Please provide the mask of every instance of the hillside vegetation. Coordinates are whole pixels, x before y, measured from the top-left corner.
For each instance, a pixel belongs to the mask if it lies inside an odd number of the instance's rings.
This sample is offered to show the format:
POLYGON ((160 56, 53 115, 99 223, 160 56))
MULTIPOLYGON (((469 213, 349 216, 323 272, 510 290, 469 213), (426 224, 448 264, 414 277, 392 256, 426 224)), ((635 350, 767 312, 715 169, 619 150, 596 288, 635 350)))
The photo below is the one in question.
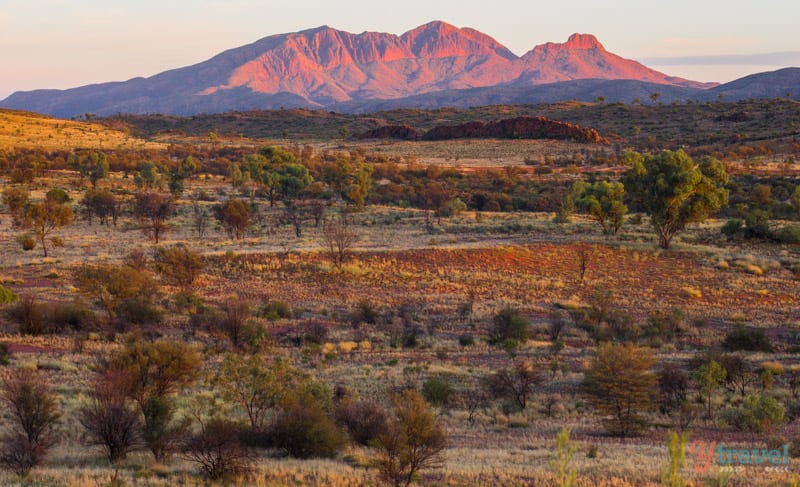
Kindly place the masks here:
POLYGON ((124 131, 113 129, 102 124, 86 122, 63 120, 28 112, 5 110, 0 110, 0 149, 24 148, 48 150, 65 150, 83 148, 114 149, 159 149, 160 144, 148 142, 132 136, 124 131))

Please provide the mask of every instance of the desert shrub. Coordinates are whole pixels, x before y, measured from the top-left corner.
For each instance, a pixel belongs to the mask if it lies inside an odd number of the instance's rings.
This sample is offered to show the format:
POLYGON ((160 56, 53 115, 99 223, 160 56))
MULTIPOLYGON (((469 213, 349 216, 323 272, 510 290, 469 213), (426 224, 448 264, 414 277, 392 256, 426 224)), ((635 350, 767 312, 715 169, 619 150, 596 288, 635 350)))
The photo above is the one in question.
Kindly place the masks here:
POLYGON ((212 321, 206 323, 212 332, 221 332, 228 338, 234 347, 241 347, 244 343, 248 321, 250 317, 251 308, 250 303, 234 300, 227 303, 223 306, 222 313, 208 313, 206 316, 212 321))
POLYGON ((30 251, 35 249, 37 244, 35 238, 31 235, 26 233, 17 237, 16 241, 24 251, 30 251))
POLYGON ((375 304, 368 300, 365 299, 360 301, 356 307, 352 312, 350 316, 351 321, 355 326, 362 323, 371 324, 375 324, 379 317, 379 312, 375 304))
POLYGON ((647 324, 643 331, 644 336, 659 337, 669 339, 673 338, 677 334, 684 330, 685 314, 678 308, 672 308, 668 311, 657 311, 649 316, 647 324))
POLYGON ((441 455, 446 445, 446 434, 444 429, 438 422, 433 412, 422 396, 418 392, 409 390, 393 397, 394 413, 390 418, 387 429, 380 435, 376 444, 379 451, 377 462, 382 479, 395 486, 410 485, 416 474, 422 470, 438 467, 442 460, 441 455))
POLYGON ((335 456, 343 447, 345 443, 343 434, 333 419, 323 408, 319 402, 307 398, 290 400, 277 417, 271 429, 271 435, 276 447, 285 451, 291 456, 297 458, 329 458, 335 456))
POLYGON ((170 396, 154 396, 147 399, 141 410, 143 419, 142 430, 142 440, 158 462, 165 462, 169 457, 171 453, 177 450, 182 437, 189 427, 189 423, 185 420, 176 420, 177 405, 175 399, 170 396))
POLYGON ((785 422, 785 409, 776 399, 766 396, 749 395, 745 399, 741 407, 727 410, 723 414, 723 420, 741 431, 761 433, 770 431, 775 427, 785 422))
POLYGON ((49 320, 54 330, 61 332, 67 330, 82 331, 96 328, 98 324, 98 319, 96 314, 85 306, 78 303, 68 303, 66 304, 58 304, 51 307, 50 312, 49 320))
POLYGON ((603 343, 598 347, 597 356, 586 371, 583 387, 590 397, 592 405, 602 414, 609 417, 603 422, 609 432, 625 437, 638 433, 645 425, 644 413, 652 409, 653 403, 656 398, 656 376, 650 371, 654 362, 652 351, 628 344, 603 343))
POLYGON ((0 285, 0 304, 7 304, 17 302, 19 298, 18 295, 1 284, 0 285))
POLYGON ((787 225, 778 232, 776 236, 778 240, 782 243, 789 244, 796 244, 800 243, 800 225, 787 225))
POLYGON ((357 443, 363 445, 368 445, 379 437, 380 434, 386 430, 388 417, 384 408, 375 402, 365 401, 354 401, 347 399, 337 404, 335 411, 335 415, 337 423, 344 427, 352 440, 357 443))
POLYGON ((96 377, 90 393, 90 400, 78 409, 78 420, 84 429, 84 439, 88 446, 100 446, 107 459, 116 469, 120 461, 126 458, 128 454, 139 449, 141 442, 141 423, 139 415, 127 399, 128 380, 125 375, 115 371, 105 371, 96 377))
POLYGON ((0 463, 22 477, 27 474, 30 470, 44 461, 47 454, 57 441, 55 427, 61 417, 57 401, 50 389, 37 372, 26 369, 17 369, 4 379, 0 393, 0 400, 5 403, 6 409, 10 414, 12 424, 3 437, 0 452, 0 463))
POLYGON ((772 238, 772 233, 769 226, 769 213, 764 210, 756 209, 747 214, 745 218, 745 226, 744 233, 747 238, 766 239, 772 238))
POLYGON ((153 325, 161 323, 163 319, 163 313, 147 296, 139 296, 123 300, 119 304, 117 308, 117 312, 120 324, 153 325))
POLYGON ((204 263, 200 254, 191 250, 184 246, 179 246, 166 249, 157 249, 155 253, 155 270, 167 283, 175 285, 185 289, 189 288, 204 268, 204 263))
POLYGON ((723 226, 721 229, 721 233, 729 237, 736 236, 741 234, 743 230, 743 221, 740 219, 729 219, 723 226))
POLYGON ((106 313, 110 325, 119 312, 119 308, 124 306, 129 317, 144 316, 140 321, 147 322, 152 321, 153 316, 149 316, 152 300, 158 289, 157 284, 147 273, 127 265, 119 265, 102 264, 98 265, 84 265, 78 268, 75 274, 76 287, 84 294, 94 300, 106 313), (143 306, 148 309, 141 311, 134 309, 136 305, 143 306))
POLYGON ((419 338, 423 336, 424 332, 422 327, 414 323, 405 323, 403 327, 401 335, 401 343, 404 348, 415 348, 418 344, 419 338))
POLYGON ((458 339, 459 343, 462 347, 466 347, 471 346, 475 344, 475 340, 473 336, 469 334, 464 334, 466 335, 460 335, 458 339))
POLYGON ((251 223, 251 208, 243 201, 232 197, 222 204, 215 206, 213 210, 215 218, 220 222, 230 237, 238 240, 242 239, 247 228, 251 223))
POLYGON ((3 341, 0 345, 0 365, 4 366, 9 364, 12 357, 12 353, 8 344, 3 341))
POLYGON ((176 420, 176 405, 174 396, 197 378, 201 362, 200 354, 195 348, 181 341, 164 339, 153 342, 132 342, 112 357, 108 368, 124 378, 125 395, 135 402, 144 421, 142 431, 144 443, 158 461, 164 461, 176 448, 179 438, 189 425, 185 422, 176 420))
POLYGON ((268 420, 273 412, 284 399, 288 391, 299 379, 299 375, 288 361, 279 357, 269 360, 263 355, 254 355, 247 357, 236 354, 227 354, 218 372, 213 379, 213 385, 220 391, 222 398, 238 407, 248 418, 251 430, 258 432, 266 432, 268 420))
POLYGON ((7 186, 2 193, 2 200, 10 213, 16 216, 20 214, 29 201, 29 192, 23 188, 18 188, 7 186))
POLYGON ((453 388, 445 379, 437 377, 431 377, 424 382, 422 386, 422 393, 426 400, 432 405, 440 407, 447 406, 453 394, 453 388))
POLYGON ((312 344, 320 345, 325 342, 329 332, 329 326, 323 322, 315 320, 310 320, 302 326, 302 342, 312 344))
POLYGON ((493 318, 493 327, 490 333, 490 341, 495 344, 501 344, 508 340, 516 340, 522 342, 527 341, 529 334, 529 324, 526 318, 523 317, 518 310, 510 307, 505 307, 498 312, 493 318))
POLYGON ((140 272, 146 271, 149 265, 150 260, 146 252, 140 248, 131 249, 124 257, 123 260, 124 265, 140 272))
POLYGON ((205 305, 204 301, 200 296, 188 291, 183 291, 176 293, 173 297, 173 303, 176 309, 182 312, 187 312, 192 315, 203 312, 205 305))
POLYGON ((532 362, 525 361, 519 361, 509 368, 501 370, 483 379, 484 385, 490 394, 495 397, 507 400, 511 405, 520 410, 524 410, 527 406, 529 397, 532 392, 534 387, 542 382, 543 378, 532 362))
POLYGON ((663 413, 671 413, 686 402, 689 388, 689 377, 686 371, 678 365, 672 364, 666 364, 657 372, 658 382, 658 387, 661 397, 660 408, 663 413))
POLYGON ((748 327, 740 324, 735 326, 726 336, 722 344, 723 348, 728 351, 772 352, 773 348, 764 330, 760 328, 748 327))
POLYGON ((18 326, 19 333, 26 335, 40 335, 48 332, 49 328, 46 321, 47 313, 47 307, 31 296, 25 296, 6 310, 7 317, 18 326))
POLYGON ((217 480, 229 477, 244 475, 252 472, 256 457, 255 453, 241 442, 241 427, 233 421, 220 419, 213 419, 202 424, 200 430, 188 438, 183 447, 183 454, 186 459, 198 465, 202 475, 212 480, 217 480))
POLYGON ((61 204, 69 202, 70 198, 68 194, 64 189, 60 188, 53 188, 48 190, 46 194, 46 200, 61 204))
POLYGON ((288 304, 282 301, 270 301, 262 306, 260 313, 264 318, 273 321, 280 319, 289 319, 293 316, 291 308, 288 304))

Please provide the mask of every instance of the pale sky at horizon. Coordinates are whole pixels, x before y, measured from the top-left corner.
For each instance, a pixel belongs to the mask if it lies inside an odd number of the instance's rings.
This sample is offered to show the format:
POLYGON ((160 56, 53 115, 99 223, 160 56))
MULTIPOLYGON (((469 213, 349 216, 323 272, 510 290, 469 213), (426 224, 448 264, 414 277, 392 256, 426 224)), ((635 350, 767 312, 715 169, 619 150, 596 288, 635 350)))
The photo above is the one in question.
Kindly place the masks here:
MULTIPOLYGON (((609 51, 627 58, 637 59, 800 51, 796 26, 800 18, 800 2, 765 0, 733 6, 732 2, 675 0, 668 3, 639 0, 622 0, 602 3, 595 0, 572 0, 568 3, 525 0, 436 0, 406 0, 392 4, 367 0, 273 0, 269 1, 247 0, 140 0, 135 2, 99 0, 0 0, 0 100, 15 91, 45 88, 66 88, 93 83, 125 80, 201 62, 225 50, 247 44, 267 36, 326 25, 351 32, 378 31, 399 34, 432 20, 441 20, 462 27, 472 27, 493 37, 519 55, 544 42, 563 42, 573 32, 594 33, 609 51), (400 10, 388 5, 402 5, 400 10)), ((786 66, 751 63, 744 65, 649 65, 668 74, 704 81, 728 81, 754 72, 774 70, 786 66)))

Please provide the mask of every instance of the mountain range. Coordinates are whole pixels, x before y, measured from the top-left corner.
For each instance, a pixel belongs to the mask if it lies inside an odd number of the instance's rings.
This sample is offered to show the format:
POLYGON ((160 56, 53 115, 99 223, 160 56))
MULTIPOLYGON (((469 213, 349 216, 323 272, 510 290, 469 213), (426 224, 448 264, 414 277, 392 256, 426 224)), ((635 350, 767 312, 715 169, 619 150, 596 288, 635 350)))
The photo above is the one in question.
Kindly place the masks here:
MULTIPOLYGON (((0 107, 28 110, 60 117, 72 117, 89 113, 108 115, 120 113, 159 113, 187 115, 243 110, 305 107, 357 112, 382 108, 456 106, 476 104, 541 102, 602 97, 608 101, 643 99, 658 91, 665 102, 677 99, 717 97, 721 93, 747 98, 759 95, 750 89, 755 83, 744 81, 735 90, 670 76, 609 52, 592 34, 573 34, 565 43, 545 43, 519 57, 490 36, 469 28, 458 28, 437 20, 400 35, 369 32, 353 34, 325 26, 296 33, 276 35, 224 52, 204 62, 144 78, 90 85, 66 90, 40 90, 14 93, 0 103, 0 107)), ((755 82, 761 91, 787 92, 800 85, 798 72, 784 72, 779 85, 766 79, 755 82)))

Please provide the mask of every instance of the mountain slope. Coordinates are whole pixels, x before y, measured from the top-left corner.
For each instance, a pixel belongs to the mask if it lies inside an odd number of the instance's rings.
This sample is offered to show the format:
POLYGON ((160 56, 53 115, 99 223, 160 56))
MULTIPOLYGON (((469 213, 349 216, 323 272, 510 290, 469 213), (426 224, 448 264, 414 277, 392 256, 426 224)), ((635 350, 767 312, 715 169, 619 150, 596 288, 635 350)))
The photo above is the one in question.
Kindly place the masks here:
POLYGON ((755 98, 792 98, 796 99, 800 98, 800 68, 786 68, 780 70, 750 75, 716 87, 703 94, 702 100, 710 100, 718 98, 722 95, 723 100, 737 100, 755 98))
POLYGON ((285 107, 328 107, 343 103, 404 98, 429 93, 501 86, 522 87, 578 79, 631 79, 666 85, 707 88, 711 86, 671 77, 610 53, 591 35, 575 34, 564 44, 546 43, 519 57, 491 37, 470 28, 458 28, 443 22, 432 22, 400 35, 369 32, 351 34, 325 26, 300 32, 267 37, 254 43, 227 51, 196 65, 165 72, 149 78, 137 78, 124 82, 104 83, 66 90, 43 90, 16 93, 0 103, 0 107, 24 109, 65 117, 91 112, 102 115, 120 113, 162 113, 185 114, 285 107))

